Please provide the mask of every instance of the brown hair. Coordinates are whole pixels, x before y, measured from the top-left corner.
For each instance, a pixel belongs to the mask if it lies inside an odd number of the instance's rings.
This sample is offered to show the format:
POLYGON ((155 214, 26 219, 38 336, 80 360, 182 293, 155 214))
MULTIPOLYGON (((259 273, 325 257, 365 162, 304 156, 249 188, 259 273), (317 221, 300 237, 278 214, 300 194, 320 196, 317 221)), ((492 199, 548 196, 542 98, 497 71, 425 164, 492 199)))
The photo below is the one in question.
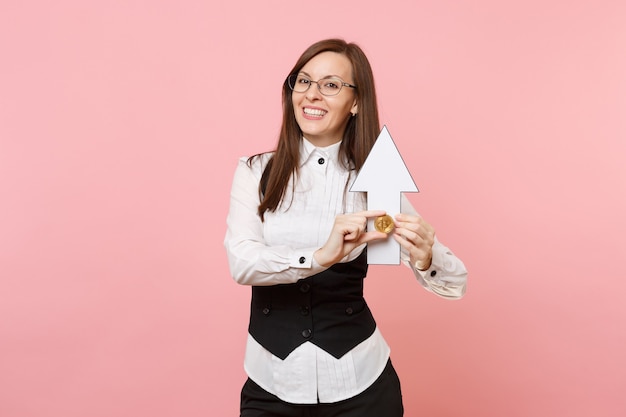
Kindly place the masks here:
MULTIPOLYGON (((339 39, 326 39, 311 45, 300 57, 284 81, 282 92, 283 118, 277 146, 274 154, 268 162, 260 180, 259 191, 261 202, 258 208, 258 213, 262 220, 266 211, 274 212, 280 205, 291 177, 298 174, 300 141, 302 134, 295 117, 292 100, 292 92, 287 80, 289 75, 298 73, 312 58, 323 52, 336 52, 344 55, 351 61, 358 107, 358 115, 350 118, 344 133, 339 152, 339 159, 347 169, 360 170, 378 135, 380 129, 373 73, 367 57, 358 45, 339 39)), ((249 165, 259 155, 248 158, 249 165)))

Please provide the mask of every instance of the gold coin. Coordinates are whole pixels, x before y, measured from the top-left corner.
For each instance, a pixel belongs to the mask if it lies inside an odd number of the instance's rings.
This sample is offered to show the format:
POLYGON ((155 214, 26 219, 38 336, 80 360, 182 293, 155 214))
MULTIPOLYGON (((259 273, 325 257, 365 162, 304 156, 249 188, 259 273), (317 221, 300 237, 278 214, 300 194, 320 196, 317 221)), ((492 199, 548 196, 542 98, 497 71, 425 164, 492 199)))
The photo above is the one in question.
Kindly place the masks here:
POLYGON ((387 215, 377 217, 374 222, 375 229, 380 232, 387 233, 387 234, 391 232, 394 228, 394 222, 391 216, 387 215))

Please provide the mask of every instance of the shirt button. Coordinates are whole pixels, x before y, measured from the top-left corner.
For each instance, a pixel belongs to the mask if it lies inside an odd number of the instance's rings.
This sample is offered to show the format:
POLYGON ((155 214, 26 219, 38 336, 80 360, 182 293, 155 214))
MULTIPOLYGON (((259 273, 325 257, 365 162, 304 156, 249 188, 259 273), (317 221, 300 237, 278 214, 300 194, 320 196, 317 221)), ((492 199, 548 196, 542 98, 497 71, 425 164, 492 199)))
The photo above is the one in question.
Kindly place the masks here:
POLYGON ((301 314, 304 316, 308 316, 310 311, 308 306, 303 306, 301 309, 301 314))
POLYGON ((325 162, 324 158, 319 158, 318 160, 318 164, 323 165, 325 162))
POLYGON ((264 315, 268 315, 270 313, 270 309, 268 307, 264 307, 262 311, 264 315))
POLYGON ((301 334, 302 334, 303 338, 310 338, 312 332, 311 329, 307 329, 303 330, 301 334))
POLYGON ((347 307, 345 311, 347 315, 352 315, 353 313, 353 309, 351 307, 347 307))
POLYGON ((309 291, 310 289, 310 284, 305 282, 306 283, 301 284, 300 289, 301 292, 305 293, 309 291))
POLYGON ((299 263, 302 264, 304 264, 306 262, 306 258, 304 257, 300 257, 299 259, 299 263))
POLYGON ((430 275, 431 277, 435 277, 437 273, 436 270, 432 270, 434 271, 431 271, 430 275))

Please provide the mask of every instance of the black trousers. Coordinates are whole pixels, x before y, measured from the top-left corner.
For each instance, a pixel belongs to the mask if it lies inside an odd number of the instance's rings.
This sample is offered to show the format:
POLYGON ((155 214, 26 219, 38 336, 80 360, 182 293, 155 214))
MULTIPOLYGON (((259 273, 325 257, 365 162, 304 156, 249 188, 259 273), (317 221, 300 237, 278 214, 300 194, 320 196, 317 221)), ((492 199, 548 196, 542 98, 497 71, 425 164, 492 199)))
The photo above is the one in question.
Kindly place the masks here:
POLYGON ((370 387, 355 397, 334 403, 328 403, 307 405, 293 404, 282 401, 274 395, 268 393, 250 379, 244 384, 241 394, 241 412, 240 417, 402 417, 404 412, 399 378, 390 360, 381 375, 370 387))

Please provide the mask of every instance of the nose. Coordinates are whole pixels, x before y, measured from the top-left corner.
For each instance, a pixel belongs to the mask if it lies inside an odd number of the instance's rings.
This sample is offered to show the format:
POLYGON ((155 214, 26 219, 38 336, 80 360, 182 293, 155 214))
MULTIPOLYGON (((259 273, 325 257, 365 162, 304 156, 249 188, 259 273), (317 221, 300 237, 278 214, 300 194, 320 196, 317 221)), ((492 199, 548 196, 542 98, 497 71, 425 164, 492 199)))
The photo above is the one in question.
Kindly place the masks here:
POLYGON ((319 86, 316 81, 311 81, 311 85, 310 86, 306 92, 306 96, 309 101, 313 101, 322 99, 321 98, 321 93, 319 89, 319 86))

